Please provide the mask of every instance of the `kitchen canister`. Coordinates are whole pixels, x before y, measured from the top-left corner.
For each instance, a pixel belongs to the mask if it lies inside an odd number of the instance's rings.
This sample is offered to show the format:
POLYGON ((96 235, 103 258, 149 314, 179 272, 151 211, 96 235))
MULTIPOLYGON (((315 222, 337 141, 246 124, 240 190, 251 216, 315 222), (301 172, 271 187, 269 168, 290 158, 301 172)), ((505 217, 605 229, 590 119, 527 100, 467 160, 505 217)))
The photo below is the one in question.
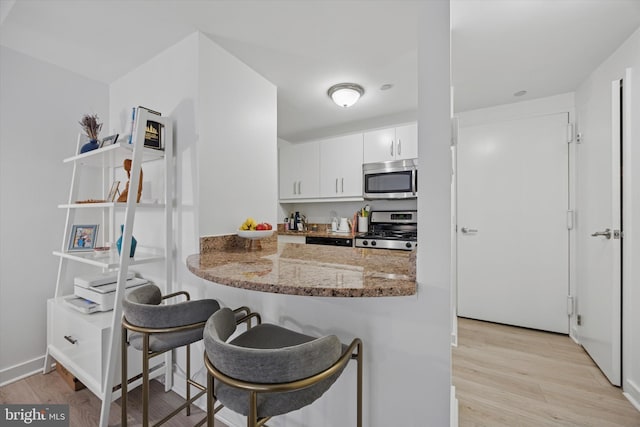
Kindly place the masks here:
POLYGON ((364 216, 358 216, 358 226, 357 231, 360 233, 364 233, 368 232, 368 217, 364 216))

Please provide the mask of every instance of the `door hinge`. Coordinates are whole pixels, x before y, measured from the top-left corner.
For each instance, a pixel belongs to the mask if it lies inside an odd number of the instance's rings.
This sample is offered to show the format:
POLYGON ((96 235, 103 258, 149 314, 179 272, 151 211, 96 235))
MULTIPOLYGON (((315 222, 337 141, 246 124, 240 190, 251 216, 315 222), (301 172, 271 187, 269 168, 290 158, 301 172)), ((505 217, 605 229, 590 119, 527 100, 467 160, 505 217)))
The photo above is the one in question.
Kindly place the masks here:
POLYGON ((574 127, 573 123, 569 123, 567 126, 567 143, 569 143, 573 142, 574 136, 574 127))
POLYGON ((582 322, 582 318, 580 314, 578 314, 577 317, 577 325, 580 326, 581 326, 582 322))
POLYGON ((574 300, 572 296, 568 295, 567 298, 567 314, 568 316, 572 316, 574 312, 574 300))
POLYGON ((574 211, 572 210, 568 210, 567 213, 567 228, 568 230, 572 230, 574 226, 574 211))

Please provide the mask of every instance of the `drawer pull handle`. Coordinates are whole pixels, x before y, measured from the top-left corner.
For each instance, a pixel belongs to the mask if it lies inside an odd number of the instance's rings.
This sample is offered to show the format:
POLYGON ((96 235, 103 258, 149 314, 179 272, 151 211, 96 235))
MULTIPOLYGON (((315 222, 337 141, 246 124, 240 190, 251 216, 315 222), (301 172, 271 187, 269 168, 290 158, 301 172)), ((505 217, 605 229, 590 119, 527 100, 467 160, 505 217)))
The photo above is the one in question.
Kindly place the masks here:
POLYGON ((64 336, 65 339, 72 344, 76 344, 77 342, 78 341, 70 336, 64 336))

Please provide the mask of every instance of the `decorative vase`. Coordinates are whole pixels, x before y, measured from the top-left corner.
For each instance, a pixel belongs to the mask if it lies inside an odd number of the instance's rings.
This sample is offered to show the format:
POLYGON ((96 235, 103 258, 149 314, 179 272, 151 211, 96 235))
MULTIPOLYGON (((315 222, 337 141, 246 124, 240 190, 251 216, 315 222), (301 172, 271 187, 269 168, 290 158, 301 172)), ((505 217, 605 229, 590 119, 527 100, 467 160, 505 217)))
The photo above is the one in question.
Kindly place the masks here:
MULTIPOLYGON (((121 225, 121 235, 117 241, 116 244, 119 255, 121 253, 122 241, 123 239, 124 225, 121 225)), ((132 235, 131 240, 130 257, 134 257, 137 242, 136 240, 132 235)))
POLYGON ((99 146, 98 142, 96 139, 92 139, 81 147, 80 154, 97 149, 99 146))

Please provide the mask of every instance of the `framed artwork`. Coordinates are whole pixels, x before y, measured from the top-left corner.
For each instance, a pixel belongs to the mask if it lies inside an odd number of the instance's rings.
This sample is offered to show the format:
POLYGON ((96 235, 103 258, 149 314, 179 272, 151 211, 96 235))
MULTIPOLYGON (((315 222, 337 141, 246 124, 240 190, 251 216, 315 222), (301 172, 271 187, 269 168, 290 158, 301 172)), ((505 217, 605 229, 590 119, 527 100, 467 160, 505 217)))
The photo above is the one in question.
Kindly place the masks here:
POLYGON ((108 136, 102 139, 99 145, 100 148, 110 145, 115 144, 119 136, 119 134, 115 134, 115 135, 108 136))
POLYGON ((73 225, 69 238, 68 250, 69 252, 88 251, 95 249, 98 229, 99 225, 95 224, 96 225, 73 225))
POLYGON ((108 193, 106 201, 109 202, 114 202, 116 197, 119 193, 119 190, 118 192, 120 181, 115 180, 112 184, 110 189, 108 193))

